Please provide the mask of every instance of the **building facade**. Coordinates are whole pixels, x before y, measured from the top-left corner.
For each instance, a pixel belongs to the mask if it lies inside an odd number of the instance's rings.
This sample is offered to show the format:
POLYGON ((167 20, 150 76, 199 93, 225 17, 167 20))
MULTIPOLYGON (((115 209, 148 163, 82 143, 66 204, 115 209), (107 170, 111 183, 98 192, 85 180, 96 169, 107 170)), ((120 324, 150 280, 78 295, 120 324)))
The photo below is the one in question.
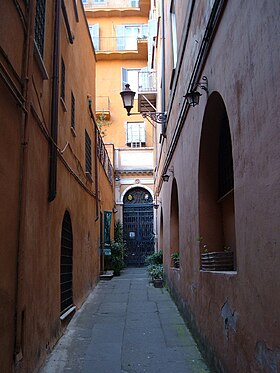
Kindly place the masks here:
POLYGON ((162 130, 156 191, 160 205, 158 222, 159 246, 164 251, 164 264, 168 284, 179 306, 202 345, 208 359, 217 371, 230 373, 243 372, 276 372, 280 370, 279 310, 280 305, 279 278, 280 257, 279 252, 280 233, 279 198, 279 93, 277 78, 279 70, 279 51, 278 44, 280 5, 277 1, 198 1, 169 0, 157 2, 161 19, 158 30, 156 49, 157 65, 161 64, 163 55, 165 64, 160 67, 165 70, 160 82, 168 120, 162 130), (173 254, 180 255, 180 266, 176 269, 172 259, 173 254), (199 105, 194 104, 192 98, 199 99, 199 105))
POLYGON ((0 248, 1 258, 0 285, 2 302, 0 308, 0 335, 1 341, 0 372, 36 372, 62 333, 75 309, 79 308, 98 280, 100 265, 99 247, 102 243, 101 216, 106 215, 108 223, 114 206, 113 183, 113 169, 94 120, 95 102, 95 55, 81 1, 38 0, 34 1, 0 2, 0 12, 2 16, 0 31, 0 77, 1 159, 0 163, 1 175, 1 241, 0 248), (86 58, 80 59, 82 53, 86 58))
POLYGON ((133 1, 129 0, 107 1, 99 1, 85 0, 83 1, 96 54, 96 84, 98 93, 96 99, 96 118, 101 130, 102 135, 115 170, 115 218, 124 223, 125 237, 127 244, 127 253, 126 260, 127 264, 138 265, 144 264, 145 256, 154 250, 154 239, 155 235, 153 203, 154 197, 154 176, 155 158, 154 145, 156 132, 154 126, 136 112, 143 112, 144 107, 151 105, 145 100, 146 97, 151 104, 156 104, 156 73, 148 65, 150 46, 149 40, 151 33, 151 27, 149 21, 150 0, 133 1), (123 107, 120 92, 124 90, 127 82, 135 93, 135 103, 132 116, 127 116, 127 112, 123 107))

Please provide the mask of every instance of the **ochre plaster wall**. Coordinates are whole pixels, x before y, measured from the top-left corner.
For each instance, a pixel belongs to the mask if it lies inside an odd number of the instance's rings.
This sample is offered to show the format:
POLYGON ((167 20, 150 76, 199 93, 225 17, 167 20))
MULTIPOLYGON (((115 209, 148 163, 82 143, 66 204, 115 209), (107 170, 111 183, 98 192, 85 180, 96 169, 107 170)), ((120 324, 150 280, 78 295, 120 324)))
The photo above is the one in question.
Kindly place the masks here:
MULTIPOLYGON (((61 335, 71 316, 62 322, 60 318, 60 258, 62 221, 66 210, 70 213, 73 235, 73 305, 79 308, 98 280, 99 272, 99 220, 96 219, 101 209, 112 210, 114 203, 113 189, 99 161, 95 161, 95 131, 88 104, 88 96, 92 96, 94 111, 95 93, 95 56, 81 2, 77 2, 78 6, 79 22, 76 21, 72 2, 66 4, 71 29, 75 37, 73 46, 69 42, 61 12, 61 27, 59 65, 62 56, 66 67, 65 106, 58 102, 57 178, 56 197, 52 202, 48 202, 49 182, 49 146, 52 141, 50 137, 50 121, 52 90, 52 65, 53 49, 54 3, 47 0, 46 15, 44 65, 48 78, 44 80, 40 67, 35 57, 33 38, 34 18, 34 7, 30 14, 30 50, 24 45, 23 30, 15 5, 1 3, 0 8, 1 13, 6 15, 1 23, 0 42, 6 56, 1 52, 1 59, 6 69, 4 75, 11 78, 25 99, 25 111, 20 109, 10 89, 0 81, 1 159, 0 163, 1 185, 1 237, 0 252, 1 256, 0 291, 2 296, 0 334, 2 348, 0 354, 0 371, 25 373, 36 372, 61 335), (91 139, 92 149, 92 180, 85 175, 85 128, 91 139), (75 132, 71 130, 71 90, 75 97, 75 132), (20 80, 21 76, 28 78, 26 92, 20 80), (96 168, 98 168, 98 183, 96 191, 96 168), (98 211, 96 203, 98 197, 98 211), (11 30, 8 36, 7 30, 11 30)), ((25 13, 23 2, 19 3, 25 13)))

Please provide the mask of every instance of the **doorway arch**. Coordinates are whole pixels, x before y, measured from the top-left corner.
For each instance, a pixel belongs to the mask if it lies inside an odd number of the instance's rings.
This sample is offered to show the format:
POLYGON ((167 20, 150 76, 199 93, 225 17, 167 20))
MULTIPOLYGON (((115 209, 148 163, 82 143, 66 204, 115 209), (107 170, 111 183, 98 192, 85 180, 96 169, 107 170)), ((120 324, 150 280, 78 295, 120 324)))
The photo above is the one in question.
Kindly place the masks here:
POLYGON ((124 237, 127 247, 126 264, 130 266, 140 266, 144 265, 146 256, 154 252, 154 239, 153 226, 154 222, 153 199, 152 195, 147 189, 140 187, 135 187, 128 190, 123 197, 123 223, 124 237))

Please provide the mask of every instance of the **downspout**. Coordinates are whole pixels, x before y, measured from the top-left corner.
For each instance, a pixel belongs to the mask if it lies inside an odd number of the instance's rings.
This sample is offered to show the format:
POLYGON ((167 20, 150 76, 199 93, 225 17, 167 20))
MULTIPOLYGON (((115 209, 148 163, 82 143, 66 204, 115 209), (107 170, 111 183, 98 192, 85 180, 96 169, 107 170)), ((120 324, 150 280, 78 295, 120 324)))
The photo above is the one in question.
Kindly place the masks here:
MULTIPOLYGON (((165 27, 164 8, 164 0, 161 0, 161 11, 162 31, 162 38, 161 36, 162 41, 161 45, 162 47, 161 60, 162 72, 161 83, 162 87, 161 96, 161 112, 165 112, 165 27)), ((165 134, 166 130, 166 123, 162 124, 163 128, 162 129, 162 133, 165 134)))
POLYGON ((49 177, 49 194, 48 198, 49 202, 53 201, 56 196, 57 172, 57 151, 56 146, 58 134, 58 116, 59 82, 60 42, 60 23, 61 0, 56 0, 55 7, 55 20, 53 42, 53 64, 52 91, 51 114, 51 138, 54 140, 49 143, 50 154, 49 177))
POLYGON ((23 262, 24 258, 24 239, 25 231, 24 226, 26 210, 25 206, 26 202, 27 174, 27 162, 28 140, 28 124, 30 108, 30 98, 31 94, 29 84, 32 68, 34 37, 34 19, 33 15, 35 9, 30 2, 27 5, 25 17, 26 21, 24 44, 22 60, 22 71, 21 75, 22 87, 22 93, 25 103, 21 107, 22 111, 21 128, 20 158, 18 190, 18 210, 17 227, 16 280, 15 299, 14 352, 14 359, 15 363, 19 362, 23 357, 22 350, 24 322, 25 317, 21 299, 23 278, 23 274, 24 266, 23 262))

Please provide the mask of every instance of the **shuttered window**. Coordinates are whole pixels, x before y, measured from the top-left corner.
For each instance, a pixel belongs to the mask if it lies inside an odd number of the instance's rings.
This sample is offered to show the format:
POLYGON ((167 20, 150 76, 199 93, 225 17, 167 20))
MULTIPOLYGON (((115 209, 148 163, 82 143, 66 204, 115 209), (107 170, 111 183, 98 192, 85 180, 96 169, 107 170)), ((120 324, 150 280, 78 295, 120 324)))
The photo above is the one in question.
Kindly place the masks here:
POLYGON ((91 152, 92 154, 91 145, 91 140, 86 130, 85 131, 85 169, 87 174, 92 175, 92 157, 91 152))
POLYGON ((127 125, 126 138, 126 142, 128 146, 133 147, 140 147, 145 146, 146 141, 145 124, 144 122, 128 122, 127 125))
POLYGON ((72 293, 72 276, 73 254, 73 240, 71 220, 70 215, 68 211, 65 211, 64 217, 62 225, 61 240, 61 250, 60 273, 60 285, 61 301, 61 305, 60 310, 62 314, 68 310, 72 306, 73 302, 72 293))
POLYGON ((223 121, 223 123, 220 131, 219 148, 219 181, 218 186, 219 184, 218 198, 222 198, 224 196, 234 188, 233 168, 232 149, 230 130, 228 121, 227 116, 223 121))
POLYGON ((74 130, 75 128, 75 98, 73 92, 71 92, 71 126, 74 130))
POLYGON ((65 103, 65 66, 63 58, 61 58, 61 97, 65 103))
POLYGON ((89 29, 91 37, 94 47, 96 51, 99 51, 99 24, 91 24, 93 25, 89 25, 89 29))
POLYGON ((46 7, 45 0, 37 0, 36 3, 35 27, 35 42, 36 44, 41 57, 43 57, 44 51, 44 46, 45 26, 45 11, 46 7))

